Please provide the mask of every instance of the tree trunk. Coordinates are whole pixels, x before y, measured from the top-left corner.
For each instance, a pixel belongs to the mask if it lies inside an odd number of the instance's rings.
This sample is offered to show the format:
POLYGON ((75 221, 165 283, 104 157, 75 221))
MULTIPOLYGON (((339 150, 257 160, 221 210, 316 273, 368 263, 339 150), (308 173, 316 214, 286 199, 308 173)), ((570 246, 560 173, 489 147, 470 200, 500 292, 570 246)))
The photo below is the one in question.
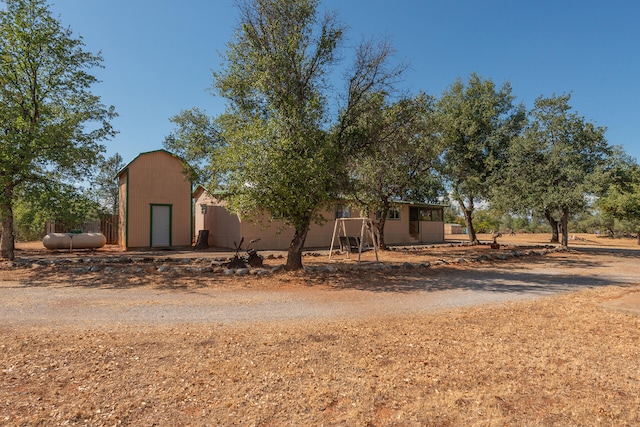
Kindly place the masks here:
POLYGON ((468 231, 469 241, 470 243, 475 244, 479 243, 477 238, 475 229, 473 225, 472 220, 473 208, 469 209, 467 208, 463 208, 463 212, 466 226, 468 231))
POLYGON ((388 210, 387 212, 381 212, 382 215, 380 219, 376 224, 376 226, 378 230, 378 248, 382 250, 386 250, 387 249, 386 244, 384 238, 384 228, 386 221, 386 215, 388 214, 388 210))
POLYGON ((14 251, 13 221, 11 217, 11 219, 2 221, 2 236, 0 240, 0 257, 4 259, 14 260, 15 256, 14 251))
POLYGON ((477 238, 475 229, 473 225, 472 219, 473 215, 474 207, 473 197, 470 197, 468 206, 464 204, 462 197, 454 196, 454 200, 456 200, 460 206, 462 210, 464 217, 465 223, 467 230, 470 244, 478 244, 479 242, 477 238))
POLYGON ((288 249, 287 260, 285 268, 290 271, 302 269, 302 253, 304 246, 305 241, 309 230, 310 220, 309 220, 303 230, 298 230, 297 228, 288 249))
POLYGON ((15 259, 14 249, 15 248, 13 224, 14 226, 14 220, 12 208, 13 188, 10 186, 6 186, 4 192, 4 193, 0 199, 0 216, 2 224, 2 235, 0 239, 0 257, 4 259, 13 260, 15 259))
POLYGON ((561 220, 560 222, 560 226, 562 234, 562 246, 564 247, 568 247, 568 209, 563 207, 561 220))
POLYGON ((615 238, 615 231, 613 227, 606 227, 608 235, 606 237, 615 238))
POLYGON ((209 234, 209 230, 199 230, 196 244, 194 248, 194 250, 205 250, 209 248, 208 240, 209 234))
POLYGON ((545 210, 544 214, 551 227, 552 236, 550 242, 553 243, 559 243, 559 222, 554 219, 550 212, 551 211, 545 210))

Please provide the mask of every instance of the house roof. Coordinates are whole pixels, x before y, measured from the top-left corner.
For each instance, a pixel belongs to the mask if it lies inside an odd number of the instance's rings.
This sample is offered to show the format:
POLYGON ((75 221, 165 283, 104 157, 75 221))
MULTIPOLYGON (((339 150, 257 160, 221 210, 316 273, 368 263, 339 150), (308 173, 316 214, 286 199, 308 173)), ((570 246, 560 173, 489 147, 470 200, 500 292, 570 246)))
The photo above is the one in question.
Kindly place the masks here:
MULTIPOLYGON (((442 208, 449 207, 449 204, 426 203, 422 203, 403 201, 393 201, 393 204, 400 205, 406 205, 414 207, 431 208, 442 208)), ((200 197, 204 193, 209 193, 205 187, 200 184, 199 183, 192 193, 192 197, 196 198, 200 197)), ((217 189, 212 195, 224 195, 225 191, 221 189, 217 189)), ((345 199, 336 198, 335 202, 344 203, 345 199)))
POLYGON ((414 207, 423 207, 427 208, 428 207, 433 208, 437 207, 442 208, 451 206, 447 204, 429 203, 420 203, 414 202, 398 201, 394 201, 393 204, 408 205, 414 207))
POLYGON ((128 163, 118 172, 114 178, 120 177, 127 169, 132 164, 139 158, 144 155, 161 152, 165 153, 181 161, 185 165, 192 171, 191 167, 184 159, 179 156, 164 149, 157 149, 159 150, 154 150, 146 152, 139 153, 135 158, 128 163))
POLYGON ((198 184, 192 193, 192 197, 197 199, 200 195, 206 192, 206 189, 200 184, 198 184))
POLYGON ((202 184, 198 184, 194 190, 193 189, 192 196, 195 198, 197 198, 204 193, 207 193, 212 196, 221 196, 226 194, 226 193, 223 189, 216 190, 212 193, 207 190, 202 184))

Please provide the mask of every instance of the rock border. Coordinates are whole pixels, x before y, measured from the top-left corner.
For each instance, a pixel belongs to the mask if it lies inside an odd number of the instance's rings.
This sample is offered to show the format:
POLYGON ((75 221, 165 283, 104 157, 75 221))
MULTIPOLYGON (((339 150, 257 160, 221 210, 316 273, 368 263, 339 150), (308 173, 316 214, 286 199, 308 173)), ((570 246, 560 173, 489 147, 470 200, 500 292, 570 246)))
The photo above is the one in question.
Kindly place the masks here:
MULTIPOLYGON (((169 257, 130 256, 107 257, 86 256, 88 257, 58 258, 53 259, 43 258, 22 258, 0 264, 0 268, 5 269, 21 268, 26 269, 44 269, 49 268, 69 271, 77 274, 101 272, 108 273, 169 273, 218 274, 230 276, 263 275, 276 273, 285 270, 285 265, 281 264, 271 267, 230 269, 222 266, 230 259, 225 257, 210 258, 194 257, 177 258, 169 257)), ((452 259, 442 259, 432 262, 427 261, 418 263, 405 262, 401 264, 390 264, 382 262, 368 262, 359 264, 339 265, 334 264, 320 265, 306 265, 302 267, 305 272, 327 272, 331 273, 354 270, 390 270, 430 268, 436 266, 475 263, 490 261, 503 261, 511 259, 532 256, 542 256, 556 252, 569 251, 569 248, 546 245, 526 250, 520 250, 498 251, 471 257, 460 257, 452 259)), ((433 248, 436 246, 410 246, 412 247, 392 248, 391 250, 409 252, 433 248)), ((322 256, 317 252, 307 252, 303 256, 322 256)), ((266 259, 282 259, 282 254, 278 257, 270 255, 266 259)))

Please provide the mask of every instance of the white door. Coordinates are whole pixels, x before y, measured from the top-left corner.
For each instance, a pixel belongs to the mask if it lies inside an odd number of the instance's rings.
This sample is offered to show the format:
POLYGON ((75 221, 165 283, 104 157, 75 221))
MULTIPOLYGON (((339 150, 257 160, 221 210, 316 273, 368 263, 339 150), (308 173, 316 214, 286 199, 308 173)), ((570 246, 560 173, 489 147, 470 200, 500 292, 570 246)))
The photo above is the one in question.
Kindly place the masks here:
POLYGON ((151 205, 151 246, 154 247, 171 246, 171 205, 151 205))

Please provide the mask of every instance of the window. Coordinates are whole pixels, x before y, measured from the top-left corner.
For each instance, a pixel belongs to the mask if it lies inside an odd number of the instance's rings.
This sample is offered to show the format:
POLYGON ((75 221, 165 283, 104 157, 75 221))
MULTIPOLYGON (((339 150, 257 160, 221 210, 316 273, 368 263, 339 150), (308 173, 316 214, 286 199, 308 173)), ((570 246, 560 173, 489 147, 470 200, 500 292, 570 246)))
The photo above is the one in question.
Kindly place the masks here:
POLYGON ((421 208, 420 213, 420 221, 443 221, 443 208, 421 208))
POLYGON ((350 207, 345 205, 339 204, 335 206, 335 218, 350 218, 351 216, 350 207))
MULTIPOLYGON (((400 209, 398 208, 392 207, 388 212, 387 216, 387 220, 399 220, 400 218, 400 209)), ((376 220, 380 220, 381 218, 381 212, 377 210, 376 215, 376 220)))

